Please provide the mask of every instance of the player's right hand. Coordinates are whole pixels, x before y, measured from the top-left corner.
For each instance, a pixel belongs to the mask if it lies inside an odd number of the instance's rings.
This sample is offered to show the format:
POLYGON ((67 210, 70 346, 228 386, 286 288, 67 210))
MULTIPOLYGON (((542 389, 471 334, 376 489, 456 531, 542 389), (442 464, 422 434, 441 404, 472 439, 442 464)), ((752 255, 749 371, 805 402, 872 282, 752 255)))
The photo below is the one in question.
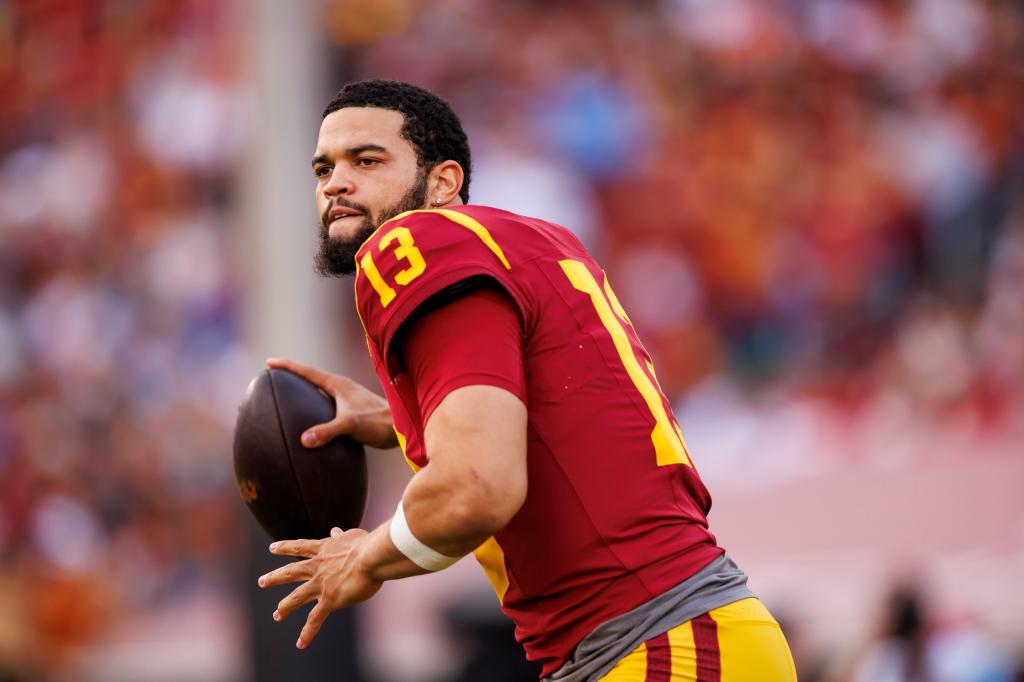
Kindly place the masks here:
POLYGON ((274 542, 271 546, 271 554, 299 557, 303 560, 287 564, 260 577, 257 584, 262 588, 298 582, 303 583, 280 601, 273 615, 274 621, 282 621, 299 607, 314 600, 318 602, 309 613, 296 645, 300 649, 306 648, 315 636, 330 613, 369 599, 380 589, 382 582, 368 576, 360 560, 360 550, 368 534, 362 528, 343 531, 339 528, 333 528, 329 537, 321 540, 290 540, 274 542))
POLYGON ((267 358, 266 363, 267 367, 287 370, 311 382, 334 399, 337 407, 335 418, 328 422, 311 427, 303 433, 301 440, 306 448, 316 448, 341 435, 346 435, 366 445, 384 449, 392 448, 398 445, 390 411, 385 399, 358 383, 344 376, 327 372, 289 359, 277 358, 267 358))

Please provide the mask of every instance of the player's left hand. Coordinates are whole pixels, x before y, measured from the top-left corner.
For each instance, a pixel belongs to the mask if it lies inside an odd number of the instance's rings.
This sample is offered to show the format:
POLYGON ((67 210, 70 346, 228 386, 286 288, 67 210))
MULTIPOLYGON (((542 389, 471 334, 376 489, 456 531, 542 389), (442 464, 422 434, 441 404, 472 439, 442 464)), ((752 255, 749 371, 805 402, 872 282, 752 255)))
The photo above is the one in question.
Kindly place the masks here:
POLYGON ((262 588, 304 581, 279 603, 273 619, 281 622, 300 606, 315 600, 316 604, 309 614, 296 644, 299 649, 305 648, 317 634, 329 614, 335 611, 364 601, 374 595, 383 583, 369 578, 362 569, 359 559, 359 548, 368 533, 361 529, 344 530, 333 528, 330 537, 319 540, 291 540, 275 542, 270 547, 271 554, 300 557, 306 559, 285 565, 260 577, 257 584, 262 588))

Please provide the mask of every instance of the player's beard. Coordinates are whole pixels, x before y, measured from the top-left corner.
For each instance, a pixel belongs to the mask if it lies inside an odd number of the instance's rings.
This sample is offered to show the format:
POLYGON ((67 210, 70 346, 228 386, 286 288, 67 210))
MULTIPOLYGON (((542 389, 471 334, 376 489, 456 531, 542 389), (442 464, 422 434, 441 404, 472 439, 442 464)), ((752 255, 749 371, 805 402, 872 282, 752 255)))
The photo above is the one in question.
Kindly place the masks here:
POLYGON ((353 274, 355 270, 355 256, 361 245, 370 237, 380 224, 404 212, 421 208, 425 205, 427 190, 427 175, 425 171, 420 171, 415 182, 401 199, 394 205, 373 216, 367 207, 339 197, 329 204, 321 216, 319 249, 315 259, 315 269, 318 274, 325 277, 340 277, 353 274), (329 211, 336 206, 342 206, 360 211, 364 217, 363 222, 351 236, 332 238, 329 233, 330 220, 329 211))

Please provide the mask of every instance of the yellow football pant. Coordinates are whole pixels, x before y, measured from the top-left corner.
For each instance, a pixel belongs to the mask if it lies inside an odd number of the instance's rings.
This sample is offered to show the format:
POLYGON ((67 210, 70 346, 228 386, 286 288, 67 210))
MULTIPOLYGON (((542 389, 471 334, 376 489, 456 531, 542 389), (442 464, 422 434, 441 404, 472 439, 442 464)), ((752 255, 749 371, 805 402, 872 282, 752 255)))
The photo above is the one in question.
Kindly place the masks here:
POLYGON ((612 682, 794 682, 797 678, 790 650, 779 625, 759 600, 748 598, 713 610, 678 626, 641 644, 618 662, 601 681, 612 682))

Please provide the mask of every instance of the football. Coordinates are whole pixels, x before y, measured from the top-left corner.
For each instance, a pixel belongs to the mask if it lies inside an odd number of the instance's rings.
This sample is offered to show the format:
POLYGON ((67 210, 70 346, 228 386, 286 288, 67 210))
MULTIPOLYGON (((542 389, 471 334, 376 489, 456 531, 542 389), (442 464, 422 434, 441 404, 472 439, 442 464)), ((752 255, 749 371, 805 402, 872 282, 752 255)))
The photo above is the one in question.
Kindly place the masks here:
POLYGON ((308 381, 286 370, 268 368, 252 380, 239 407, 233 443, 234 472, 241 497, 262 528, 274 539, 325 538, 335 526, 346 530, 358 526, 364 513, 368 492, 368 478, 365 449, 361 444, 347 437, 337 438, 320 447, 309 449, 300 443, 301 434, 309 427, 332 420, 335 415, 335 401, 308 381))

